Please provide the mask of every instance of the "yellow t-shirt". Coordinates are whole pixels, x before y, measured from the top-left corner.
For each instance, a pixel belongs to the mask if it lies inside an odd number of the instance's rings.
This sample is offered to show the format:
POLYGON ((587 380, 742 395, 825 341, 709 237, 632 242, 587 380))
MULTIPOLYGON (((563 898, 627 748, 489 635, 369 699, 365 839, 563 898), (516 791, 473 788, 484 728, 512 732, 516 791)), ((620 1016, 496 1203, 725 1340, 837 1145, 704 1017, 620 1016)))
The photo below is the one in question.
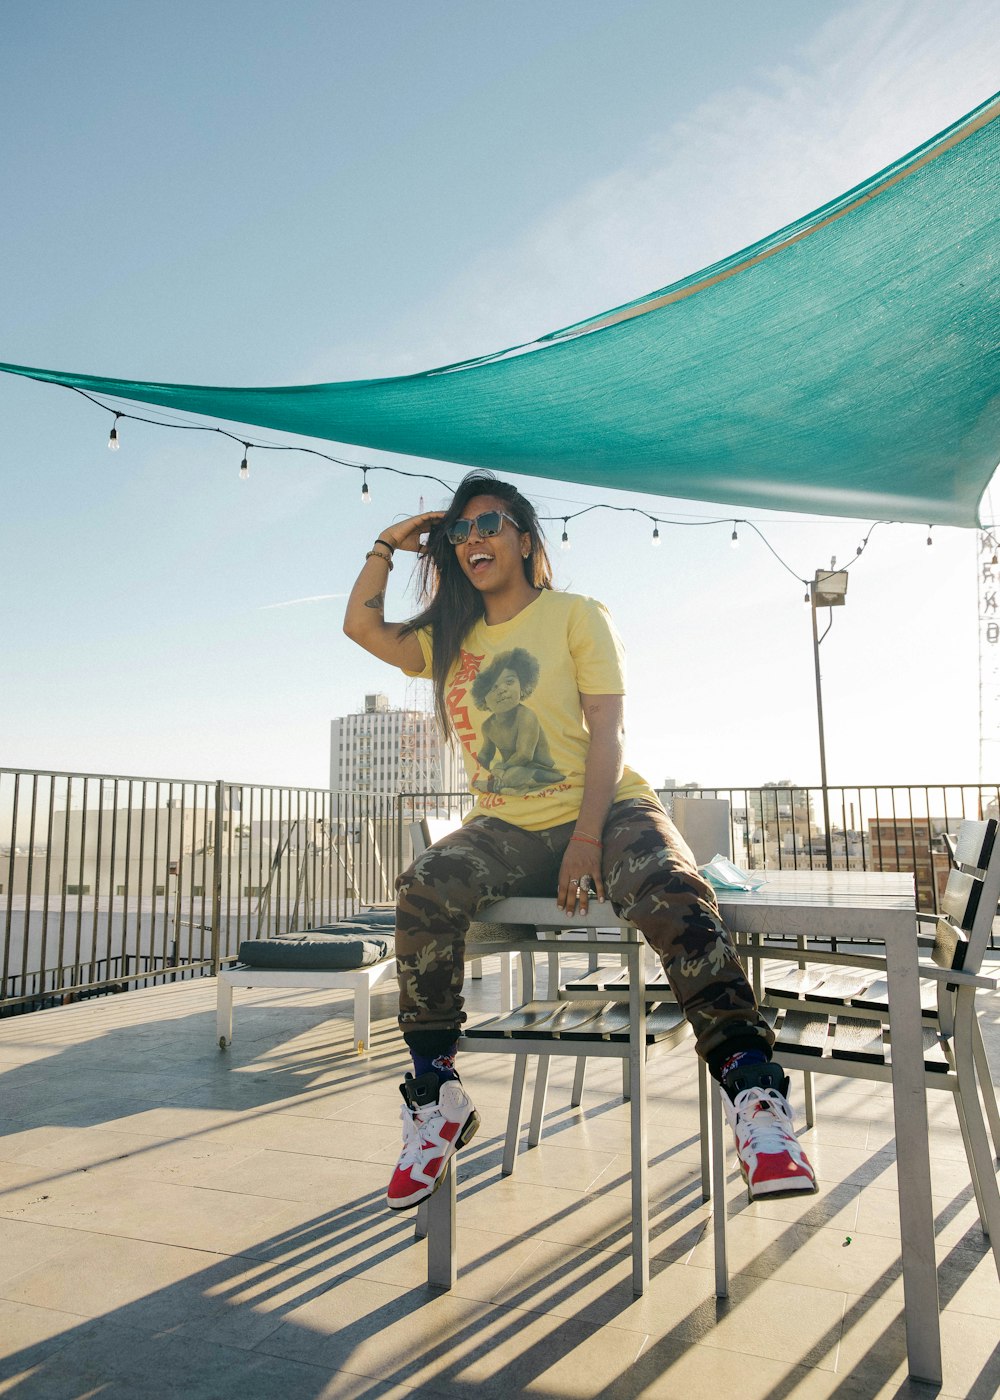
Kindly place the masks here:
MULTIPOLYGON (((580 809, 590 737, 583 718, 580 694, 625 694, 623 648, 606 609, 596 599, 546 590, 511 620, 492 626, 480 619, 466 637, 445 691, 448 711, 462 748, 470 789, 478 798, 468 817, 489 814, 526 829, 537 830, 574 820, 580 809)), ((615 800, 655 796, 646 781, 626 766, 616 789, 615 800)), ((433 641, 430 627, 416 632, 424 657, 424 669, 409 674, 430 677, 433 641)))

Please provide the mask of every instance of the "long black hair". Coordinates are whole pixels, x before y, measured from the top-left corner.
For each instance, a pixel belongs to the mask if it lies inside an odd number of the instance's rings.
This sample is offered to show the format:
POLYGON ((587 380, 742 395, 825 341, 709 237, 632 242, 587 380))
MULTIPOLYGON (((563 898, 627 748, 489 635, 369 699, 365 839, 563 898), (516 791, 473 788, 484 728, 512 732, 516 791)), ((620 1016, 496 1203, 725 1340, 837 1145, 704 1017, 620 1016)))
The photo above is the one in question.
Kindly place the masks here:
POLYGON ((523 562, 526 581, 536 589, 552 589, 552 570, 538 518, 533 505, 512 485, 484 471, 469 472, 459 485, 443 517, 432 529, 420 563, 419 584, 424 609, 403 626, 404 637, 422 627, 432 628, 433 644, 432 673, 437 717, 446 733, 450 722, 446 702, 446 684, 469 629, 485 614, 484 600, 461 569, 454 546, 448 541, 447 530, 463 513, 469 501, 478 496, 492 496, 503 502, 517 523, 518 532, 530 535, 530 552, 523 562))

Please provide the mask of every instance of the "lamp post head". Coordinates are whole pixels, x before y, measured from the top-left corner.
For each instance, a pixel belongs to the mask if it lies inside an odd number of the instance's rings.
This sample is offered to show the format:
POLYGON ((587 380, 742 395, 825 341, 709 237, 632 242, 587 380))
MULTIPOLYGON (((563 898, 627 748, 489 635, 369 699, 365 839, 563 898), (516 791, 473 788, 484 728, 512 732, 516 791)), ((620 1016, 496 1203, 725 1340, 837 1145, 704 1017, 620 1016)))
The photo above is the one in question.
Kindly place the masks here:
POLYGON ((830 571, 817 569, 814 580, 810 584, 813 606, 818 607, 828 607, 844 605, 846 601, 846 595, 849 575, 846 570, 830 571))

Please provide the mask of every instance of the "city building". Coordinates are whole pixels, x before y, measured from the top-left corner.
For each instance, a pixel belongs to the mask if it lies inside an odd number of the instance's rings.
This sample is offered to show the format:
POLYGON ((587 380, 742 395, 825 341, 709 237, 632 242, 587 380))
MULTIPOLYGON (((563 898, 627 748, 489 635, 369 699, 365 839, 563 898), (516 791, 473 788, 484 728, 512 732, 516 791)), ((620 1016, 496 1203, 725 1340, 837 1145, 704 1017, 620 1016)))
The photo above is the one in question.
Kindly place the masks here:
POLYGON ((466 786, 463 767, 456 742, 443 740, 434 714, 413 705, 392 709, 385 694, 366 694, 363 710, 331 721, 330 791, 394 796, 402 792, 461 792, 466 786))
POLYGON ((880 870, 910 872, 915 876, 918 906, 924 909, 936 908, 946 885, 950 868, 950 859, 942 839, 949 826, 945 818, 877 818, 869 820, 868 829, 873 868, 880 870))

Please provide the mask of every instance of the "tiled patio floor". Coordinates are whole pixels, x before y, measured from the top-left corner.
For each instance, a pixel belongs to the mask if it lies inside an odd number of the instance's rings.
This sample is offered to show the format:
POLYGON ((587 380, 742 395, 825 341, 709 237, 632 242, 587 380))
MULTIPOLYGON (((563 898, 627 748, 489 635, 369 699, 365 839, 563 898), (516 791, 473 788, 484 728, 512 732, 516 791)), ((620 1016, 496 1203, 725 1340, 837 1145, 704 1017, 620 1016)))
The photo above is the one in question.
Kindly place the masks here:
MULTIPOLYGON (((569 1111, 567 1070, 556 1070, 547 1143, 520 1157, 515 1178, 498 1176, 511 1060, 477 1055, 465 1074, 485 1121, 479 1136, 459 1161, 460 1278, 454 1292, 434 1295, 425 1286, 425 1247, 412 1241, 413 1220, 389 1216, 380 1202, 398 1134, 396 1087, 405 1063, 391 1017, 394 993, 376 994, 372 1054, 363 1062, 353 1054, 349 999, 343 994, 237 992, 234 1047, 222 1054, 214 1042, 214 982, 204 981, 136 992, 0 1022, 0 1394, 22 1400, 183 1396, 187 1400, 319 1400, 417 1396, 658 1397, 866 1397, 935 1394, 906 1380, 890 1099, 883 1087, 820 1079, 817 1129, 804 1138, 822 1183, 819 1197, 750 1206, 733 1173, 729 1193, 732 1297, 715 1302, 709 1212, 700 1202, 694 1056, 689 1043, 650 1066, 653 1281, 646 1297, 636 1302, 630 1291, 626 1115, 615 1065, 595 1063, 583 1112, 569 1111)), ((950 1095, 935 1095, 931 1107, 945 1374, 943 1396, 987 1397, 1000 1391, 1000 1283, 978 1223, 950 1095)), ((984 1024, 994 1065, 1000 1065, 1000 1004, 995 998, 984 1024)), ((470 984, 471 1010, 490 1011, 496 978, 470 984)))

